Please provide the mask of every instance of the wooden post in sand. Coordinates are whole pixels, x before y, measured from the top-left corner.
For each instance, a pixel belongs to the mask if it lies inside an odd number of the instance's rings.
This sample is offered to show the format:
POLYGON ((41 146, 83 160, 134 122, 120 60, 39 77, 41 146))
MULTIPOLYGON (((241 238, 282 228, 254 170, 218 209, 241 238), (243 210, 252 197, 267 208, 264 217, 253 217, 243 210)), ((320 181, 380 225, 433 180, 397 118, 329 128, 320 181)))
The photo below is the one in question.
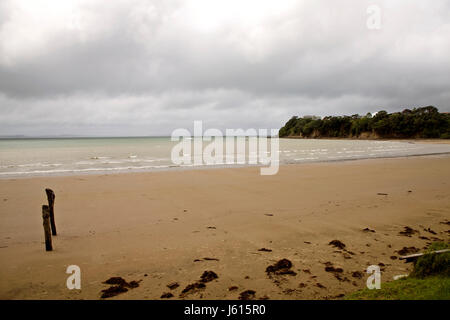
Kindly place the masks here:
POLYGON ((55 195, 53 191, 51 189, 47 188, 44 190, 46 191, 49 207, 50 220, 52 235, 55 236, 57 235, 55 222, 54 215, 54 207, 55 195))
POLYGON ((42 209, 43 225, 44 229, 45 239, 45 243, 46 251, 52 251, 52 240, 50 224, 50 213, 49 206, 43 204, 42 209))

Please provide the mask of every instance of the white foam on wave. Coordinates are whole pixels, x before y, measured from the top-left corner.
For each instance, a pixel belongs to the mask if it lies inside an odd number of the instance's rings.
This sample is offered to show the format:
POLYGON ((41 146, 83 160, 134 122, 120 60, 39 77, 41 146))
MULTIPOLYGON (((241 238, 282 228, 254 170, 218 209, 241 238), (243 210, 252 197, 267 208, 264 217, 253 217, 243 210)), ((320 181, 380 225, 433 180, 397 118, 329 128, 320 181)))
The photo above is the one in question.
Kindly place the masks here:
POLYGON ((171 165, 157 165, 155 166, 128 166, 124 167, 102 168, 95 168, 73 169, 68 169, 46 170, 20 171, 6 172, 0 172, 0 176, 3 175, 24 175, 29 174, 27 175, 40 174, 45 174, 72 173, 95 172, 117 171, 140 170, 167 168, 171 165))
POLYGON ((0 169, 13 168, 36 167, 54 167, 61 166, 64 164, 58 163, 31 163, 29 164, 18 164, 2 165, 1 164, 0 169))

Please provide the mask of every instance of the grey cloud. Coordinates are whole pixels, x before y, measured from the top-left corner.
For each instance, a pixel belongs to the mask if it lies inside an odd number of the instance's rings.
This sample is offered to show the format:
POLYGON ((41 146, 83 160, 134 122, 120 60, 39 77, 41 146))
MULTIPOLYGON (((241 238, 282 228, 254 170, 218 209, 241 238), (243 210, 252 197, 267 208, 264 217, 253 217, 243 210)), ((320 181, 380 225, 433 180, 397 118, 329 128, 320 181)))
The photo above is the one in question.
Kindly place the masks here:
POLYGON ((42 120, 52 124, 52 133, 127 134, 169 134, 171 128, 190 125, 197 118, 217 127, 279 127, 293 114, 318 114, 366 113, 382 107, 391 111, 404 107, 435 104, 442 111, 450 111, 450 65, 448 59, 450 55, 450 7, 446 1, 434 1, 425 5, 420 1, 370 1, 300 1, 291 9, 279 15, 269 15, 254 26, 247 26, 244 21, 228 22, 207 33, 190 27, 182 1, 135 1, 118 4, 84 3, 80 8, 80 16, 74 16, 82 30, 64 28, 59 25, 44 32, 41 45, 23 45, 22 51, 11 49, 11 25, 17 18, 12 13, 14 2, 4 2, 0 9, 0 54, 7 58, 0 60, 0 134, 28 133, 33 134, 48 133, 50 129, 40 126, 42 120), (366 7, 374 3, 382 7, 382 30, 375 31, 366 29, 366 7))

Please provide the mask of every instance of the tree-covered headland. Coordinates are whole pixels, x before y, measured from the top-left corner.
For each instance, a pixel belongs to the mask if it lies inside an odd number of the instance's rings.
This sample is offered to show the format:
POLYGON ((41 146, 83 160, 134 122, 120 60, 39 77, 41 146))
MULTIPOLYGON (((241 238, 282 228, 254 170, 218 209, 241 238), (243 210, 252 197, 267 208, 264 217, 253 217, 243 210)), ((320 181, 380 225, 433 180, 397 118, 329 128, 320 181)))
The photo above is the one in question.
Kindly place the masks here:
POLYGON ((437 108, 430 106, 411 109, 406 109, 401 112, 389 113, 385 111, 380 111, 373 115, 369 113, 363 116, 357 114, 350 116, 329 116, 322 118, 314 116, 297 117, 297 116, 292 117, 279 132, 280 137, 324 138, 359 138, 363 139, 388 138, 437 138, 450 139, 450 113, 440 113, 437 108))

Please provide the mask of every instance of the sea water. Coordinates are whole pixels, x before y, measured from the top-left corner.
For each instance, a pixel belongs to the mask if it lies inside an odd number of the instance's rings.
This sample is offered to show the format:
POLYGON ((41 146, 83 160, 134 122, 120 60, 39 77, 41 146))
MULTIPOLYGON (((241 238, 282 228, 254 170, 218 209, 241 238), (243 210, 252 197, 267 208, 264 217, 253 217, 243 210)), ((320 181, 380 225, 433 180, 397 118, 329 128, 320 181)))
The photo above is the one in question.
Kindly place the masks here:
MULTIPOLYGON (((7 178, 25 176, 37 176, 100 173, 114 173, 197 168, 200 166, 188 165, 175 165, 171 160, 171 151, 176 142, 171 141, 170 137, 132 137, 118 138, 56 138, 34 139, 0 139, 0 178, 7 178)), ((402 141, 338 140, 308 139, 280 139, 279 150, 272 150, 279 153, 280 164, 284 164, 376 158, 395 157, 450 153, 450 145, 402 141)), ((204 146, 209 143, 204 141, 204 146)))

